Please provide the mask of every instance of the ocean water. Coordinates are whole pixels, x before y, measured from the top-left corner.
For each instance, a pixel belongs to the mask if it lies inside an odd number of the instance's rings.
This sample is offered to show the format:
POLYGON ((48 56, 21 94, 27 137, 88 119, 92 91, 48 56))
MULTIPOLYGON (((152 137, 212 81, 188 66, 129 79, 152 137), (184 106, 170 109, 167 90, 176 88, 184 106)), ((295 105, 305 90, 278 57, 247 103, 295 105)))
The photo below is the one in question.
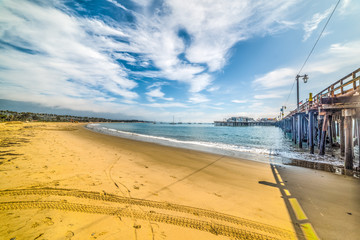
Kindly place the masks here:
POLYGON ((325 156, 313 155, 309 154, 305 144, 304 149, 300 149, 294 145, 290 139, 285 137, 284 133, 280 128, 273 126, 253 126, 233 127, 215 126, 212 124, 165 124, 140 123, 101 123, 99 124, 88 124, 87 128, 97 132, 140 141, 151 142, 163 145, 207 152, 265 162, 272 161, 280 163, 287 163, 292 159, 314 160, 322 162, 330 162, 336 165, 342 165, 341 160, 332 153, 329 153, 325 156))

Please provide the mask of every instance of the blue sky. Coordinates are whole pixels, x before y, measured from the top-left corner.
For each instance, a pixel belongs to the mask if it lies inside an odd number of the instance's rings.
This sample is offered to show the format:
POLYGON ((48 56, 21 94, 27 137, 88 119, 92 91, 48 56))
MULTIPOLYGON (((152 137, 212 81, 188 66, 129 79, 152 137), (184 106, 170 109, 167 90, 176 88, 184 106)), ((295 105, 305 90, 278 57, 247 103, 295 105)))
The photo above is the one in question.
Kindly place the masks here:
MULTIPOLYGON (((173 116, 179 121, 193 121, 210 122, 232 116, 243 115, 253 117, 277 117, 282 104, 287 106, 287 111, 296 108, 296 90, 290 91, 296 75, 320 33, 337 1, 321 0, 317 1, 305 0, 231 0, 217 1, 183 0, 153 1, 149 0, 47 1, 1 0, 0 8, 0 99, 33 103, 52 109, 67 109, 74 111, 110 114, 124 118, 128 116, 149 120, 172 121, 173 116)), ((306 99, 310 92, 317 93, 328 85, 360 67, 360 22, 358 18, 360 2, 355 0, 342 0, 335 12, 313 54, 301 74, 307 73, 310 78, 307 84, 300 84, 300 99, 306 99)))

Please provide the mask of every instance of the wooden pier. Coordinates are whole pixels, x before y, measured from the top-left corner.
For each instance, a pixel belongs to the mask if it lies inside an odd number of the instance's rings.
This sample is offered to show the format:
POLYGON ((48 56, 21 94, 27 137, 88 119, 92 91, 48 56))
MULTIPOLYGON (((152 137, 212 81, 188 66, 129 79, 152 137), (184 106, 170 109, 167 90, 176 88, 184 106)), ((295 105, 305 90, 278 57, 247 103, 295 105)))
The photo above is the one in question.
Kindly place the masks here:
POLYGON ((271 122, 272 121, 262 121, 244 122, 235 122, 219 121, 215 121, 214 124, 216 126, 229 126, 233 127, 244 126, 273 126, 277 123, 275 121, 271 122))
MULTIPOLYGON (((354 146, 358 147, 360 156, 360 146, 359 142, 360 130, 360 73, 360 67, 358 69, 342 78, 320 92, 312 98, 311 94, 306 102, 300 106, 299 112, 295 110, 291 112, 284 118, 276 123, 278 127, 282 128, 284 132, 290 134, 293 141, 298 147, 303 148, 305 144, 311 154, 316 152, 320 155, 324 155, 327 148, 340 148, 340 154, 345 158, 344 167, 347 170, 353 170, 354 150, 354 146)), ((360 169, 360 158, 359 164, 356 168, 360 169)))

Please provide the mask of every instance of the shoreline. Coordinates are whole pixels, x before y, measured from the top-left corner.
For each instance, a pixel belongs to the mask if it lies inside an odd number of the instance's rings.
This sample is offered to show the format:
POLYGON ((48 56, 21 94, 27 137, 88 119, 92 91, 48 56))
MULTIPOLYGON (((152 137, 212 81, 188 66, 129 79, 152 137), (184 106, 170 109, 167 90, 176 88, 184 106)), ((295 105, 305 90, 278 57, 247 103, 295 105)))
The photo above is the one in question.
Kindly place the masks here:
MULTIPOLYGON (((193 144, 193 147, 187 147, 179 145, 173 144, 167 144, 171 141, 165 142, 159 142, 146 140, 146 139, 140 137, 146 136, 150 139, 155 136, 138 134, 134 134, 136 136, 141 136, 138 138, 132 138, 120 135, 113 134, 110 132, 103 132, 95 130, 86 126, 90 125, 86 123, 83 127, 87 130, 98 134, 102 134, 108 136, 116 137, 117 138, 124 139, 136 142, 147 143, 154 144, 159 146, 168 147, 176 149, 180 149, 210 154, 222 156, 226 156, 231 158, 250 161, 254 161, 262 163, 268 163, 270 158, 271 159, 277 158, 282 160, 282 157, 267 155, 259 153, 249 152, 239 152, 236 154, 228 154, 234 151, 231 150, 225 150, 221 151, 221 149, 213 150, 212 151, 211 147, 198 145, 193 144)), ((132 132, 125 132, 128 136, 132 135, 132 132)), ((187 142, 174 139, 170 139, 180 142, 187 142)), ((285 162, 286 161, 284 157, 285 162)), ((92 124, 94 123, 89 123, 92 124)))
MULTIPOLYGON (((87 238, 100 235, 113 240, 116 233, 125 238, 141 237, 147 239, 152 237, 168 239, 227 239, 228 234, 256 233, 283 239, 293 238, 294 232, 290 218, 279 189, 259 184, 260 181, 274 182, 275 180, 269 164, 224 156, 164 146, 152 143, 141 142, 95 133, 84 128, 84 124, 58 123, 23 123, 5 126, 0 126, 3 136, 2 149, 1 179, 9 180, 0 184, 2 195, 5 189, 20 190, 21 194, 16 197, 1 195, 1 202, 32 200, 36 202, 20 204, 20 209, 14 210, 0 211, 0 222, 4 223, 0 230, 1 235, 12 237, 30 236, 34 238, 38 236, 74 236, 74 238, 87 238), (117 196, 116 199, 139 199, 140 204, 163 204, 171 206, 184 206, 180 209, 203 209, 213 215, 224 214, 263 227, 259 229, 242 224, 237 224, 216 220, 212 217, 192 214, 164 208, 150 210, 152 205, 139 208, 136 204, 107 202, 106 197, 117 196), (125 205, 129 212, 123 210, 116 215, 106 215, 115 206, 125 205), (206 227, 209 220, 219 228, 219 232, 214 232, 206 227), (276 228, 279 233, 271 233, 262 229, 276 228), (79 212, 55 210, 60 209, 83 209, 79 212), (221 230, 224 224, 234 230, 221 230), (36 189, 28 197, 27 189, 36 189), (27 223, 18 230, 18 222, 27 223), (90 196, 88 200, 75 196, 90 196), (186 227, 192 222, 195 229, 186 227), (41 198, 31 195, 45 194, 41 198), (52 188, 61 193, 49 192, 52 188), (164 218, 155 218, 163 215, 168 217, 164 218), (172 223, 169 219, 178 219, 172 223), (288 234, 281 238, 280 234, 288 234)), ((14 205, 5 205, 9 208, 14 205)))
MULTIPOLYGON (((140 134, 134 134, 135 136, 139 136, 141 137, 133 138, 129 137, 133 133, 129 132, 124 132, 130 135, 118 135, 112 132, 98 131, 94 128, 89 127, 87 126, 95 123, 84 124, 84 127, 86 129, 96 133, 128 139, 134 141, 144 142, 157 144, 163 146, 184 149, 219 155, 225 155, 234 158, 239 159, 243 159, 265 163, 268 163, 270 158, 274 162, 278 164, 295 166, 307 168, 329 172, 341 175, 345 175, 354 177, 359 179, 360 175, 360 169, 354 164, 354 170, 345 169, 343 165, 336 164, 330 161, 326 161, 317 159, 300 159, 282 156, 274 155, 269 154, 269 155, 259 153, 249 152, 244 152, 240 151, 235 153, 231 150, 213 149, 211 147, 207 147, 199 145, 195 145, 192 147, 188 147, 192 145, 185 147, 169 142, 157 142, 149 140, 145 138, 140 138, 144 135, 140 134)), ((299 152, 296 154, 304 154, 307 152, 299 152)))

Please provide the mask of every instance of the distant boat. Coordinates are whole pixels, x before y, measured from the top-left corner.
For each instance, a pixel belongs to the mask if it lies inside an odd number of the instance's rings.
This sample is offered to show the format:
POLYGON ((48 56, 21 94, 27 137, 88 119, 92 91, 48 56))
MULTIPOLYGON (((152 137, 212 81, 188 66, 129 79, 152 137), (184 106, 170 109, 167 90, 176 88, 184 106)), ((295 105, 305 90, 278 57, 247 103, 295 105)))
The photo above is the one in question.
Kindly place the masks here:
POLYGON ((176 123, 174 121, 174 115, 173 118, 173 122, 169 124, 175 125, 176 123))

